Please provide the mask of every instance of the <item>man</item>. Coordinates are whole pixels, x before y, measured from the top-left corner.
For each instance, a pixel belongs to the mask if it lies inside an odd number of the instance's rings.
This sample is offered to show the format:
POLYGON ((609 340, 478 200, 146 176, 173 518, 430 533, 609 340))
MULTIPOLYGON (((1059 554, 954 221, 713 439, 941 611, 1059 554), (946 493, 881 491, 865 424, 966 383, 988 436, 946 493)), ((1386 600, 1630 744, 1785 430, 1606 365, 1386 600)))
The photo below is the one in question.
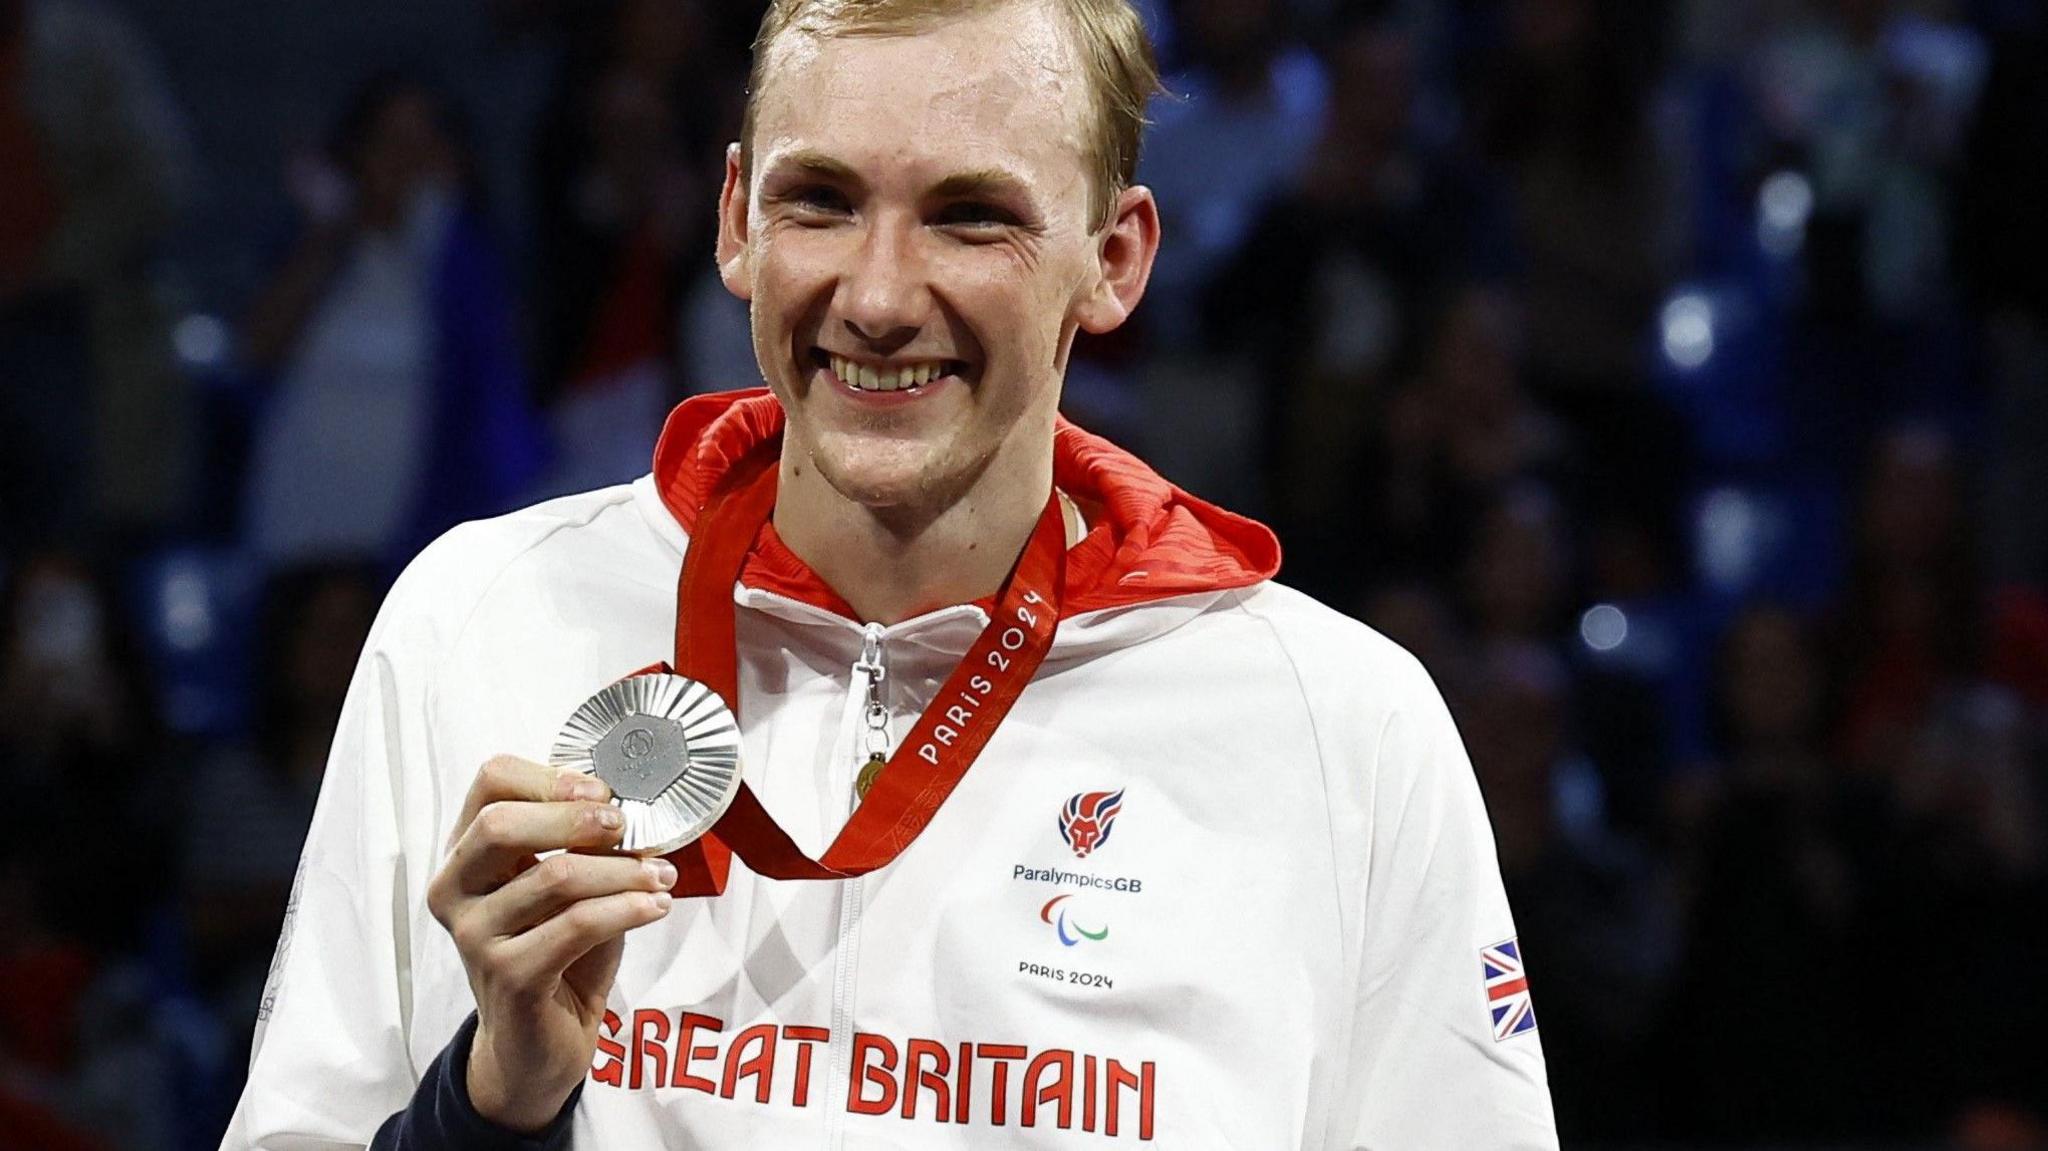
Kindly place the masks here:
POLYGON ((718 246, 725 283, 750 303, 756 353, 772 394, 694 399, 670 417, 649 478, 456 530, 423 553, 393 590, 357 671, 229 1146, 562 1147, 1066 1147, 1114 1139, 1182 1148, 1554 1148, 1540 1051, 1482 804, 1450 719, 1419 666, 1383 638, 1271 582, 1279 552, 1270 532, 1177 491, 1128 455, 1056 418, 1059 385, 1076 332, 1113 330, 1139 302, 1159 239, 1155 204, 1132 180, 1141 112, 1157 73, 1127 0, 776 0, 758 42, 748 131, 729 155, 718 246), (605 683, 671 657, 737 705, 748 789, 712 842, 656 863, 605 853, 621 834, 602 786, 537 765, 566 715, 605 683))

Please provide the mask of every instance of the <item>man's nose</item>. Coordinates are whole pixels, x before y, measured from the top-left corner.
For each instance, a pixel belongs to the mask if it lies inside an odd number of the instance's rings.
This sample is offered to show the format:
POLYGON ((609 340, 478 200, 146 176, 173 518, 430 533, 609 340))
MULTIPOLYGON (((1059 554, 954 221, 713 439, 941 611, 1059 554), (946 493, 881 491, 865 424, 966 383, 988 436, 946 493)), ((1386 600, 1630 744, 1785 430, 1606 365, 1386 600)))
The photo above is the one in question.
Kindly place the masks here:
POLYGON ((837 311, 847 330, 877 355, 889 355, 913 340, 929 318, 931 299, 925 266, 916 253, 914 239, 902 229, 882 225, 870 229, 841 281, 837 311))

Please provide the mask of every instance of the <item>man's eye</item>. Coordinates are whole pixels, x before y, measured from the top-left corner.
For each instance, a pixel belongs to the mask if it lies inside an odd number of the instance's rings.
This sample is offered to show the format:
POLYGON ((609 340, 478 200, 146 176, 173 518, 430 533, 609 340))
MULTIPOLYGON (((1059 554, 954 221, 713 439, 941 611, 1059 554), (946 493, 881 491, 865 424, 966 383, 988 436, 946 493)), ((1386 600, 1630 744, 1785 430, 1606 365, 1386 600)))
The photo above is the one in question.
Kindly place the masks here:
POLYGON ((850 206, 845 196, 837 190, 827 186, 817 185, 794 189, 784 197, 787 202, 800 209, 816 213, 839 214, 846 212, 850 206))
POLYGON ((948 205, 936 214, 936 223, 941 226, 976 228, 991 228, 1013 225, 1018 222, 1014 214, 998 206, 982 202, 965 201, 948 205))

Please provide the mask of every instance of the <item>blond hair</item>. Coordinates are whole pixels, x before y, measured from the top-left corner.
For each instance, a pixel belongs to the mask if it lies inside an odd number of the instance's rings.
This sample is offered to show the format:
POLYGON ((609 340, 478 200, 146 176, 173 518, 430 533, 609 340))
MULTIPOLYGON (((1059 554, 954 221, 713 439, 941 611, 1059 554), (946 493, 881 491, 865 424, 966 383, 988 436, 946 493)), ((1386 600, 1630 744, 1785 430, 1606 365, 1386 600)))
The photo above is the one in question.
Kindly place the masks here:
MULTIPOLYGON (((1121 192, 1135 182, 1147 101, 1162 90, 1156 56, 1141 19, 1129 0, 1043 0, 1064 16, 1089 84, 1091 112, 1084 139, 1091 167, 1091 213, 1097 222, 1107 222, 1121 192)), ((947 19, 1003 7, 1024 0, 771 0, 754 43, 742 139, 742 163, 750 172, 755 114, 772 46, 786 32, 793 30, 814 36, 899 35, 917 32, 947 19)))

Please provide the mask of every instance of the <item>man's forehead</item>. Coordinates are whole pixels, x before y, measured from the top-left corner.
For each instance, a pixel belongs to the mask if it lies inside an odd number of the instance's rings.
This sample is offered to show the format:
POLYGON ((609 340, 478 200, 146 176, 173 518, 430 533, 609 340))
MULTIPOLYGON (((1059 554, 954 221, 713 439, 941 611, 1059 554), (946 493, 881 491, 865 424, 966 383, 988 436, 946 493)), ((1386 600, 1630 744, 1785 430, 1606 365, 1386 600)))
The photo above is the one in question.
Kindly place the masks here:
POLYGON ((772 47, 756 109, 754 151, 765 163, 792 152, 839 154, 847 149, 883 149, 902 159, 927 152, 945 156, 948 170, 1045 165, 1066 152, 1081 164, 1089 110, 1086 83, 1062 19, 1043 4, 1025 3, 935 20, 904 32, 836 34, 790 29, 772 47))

